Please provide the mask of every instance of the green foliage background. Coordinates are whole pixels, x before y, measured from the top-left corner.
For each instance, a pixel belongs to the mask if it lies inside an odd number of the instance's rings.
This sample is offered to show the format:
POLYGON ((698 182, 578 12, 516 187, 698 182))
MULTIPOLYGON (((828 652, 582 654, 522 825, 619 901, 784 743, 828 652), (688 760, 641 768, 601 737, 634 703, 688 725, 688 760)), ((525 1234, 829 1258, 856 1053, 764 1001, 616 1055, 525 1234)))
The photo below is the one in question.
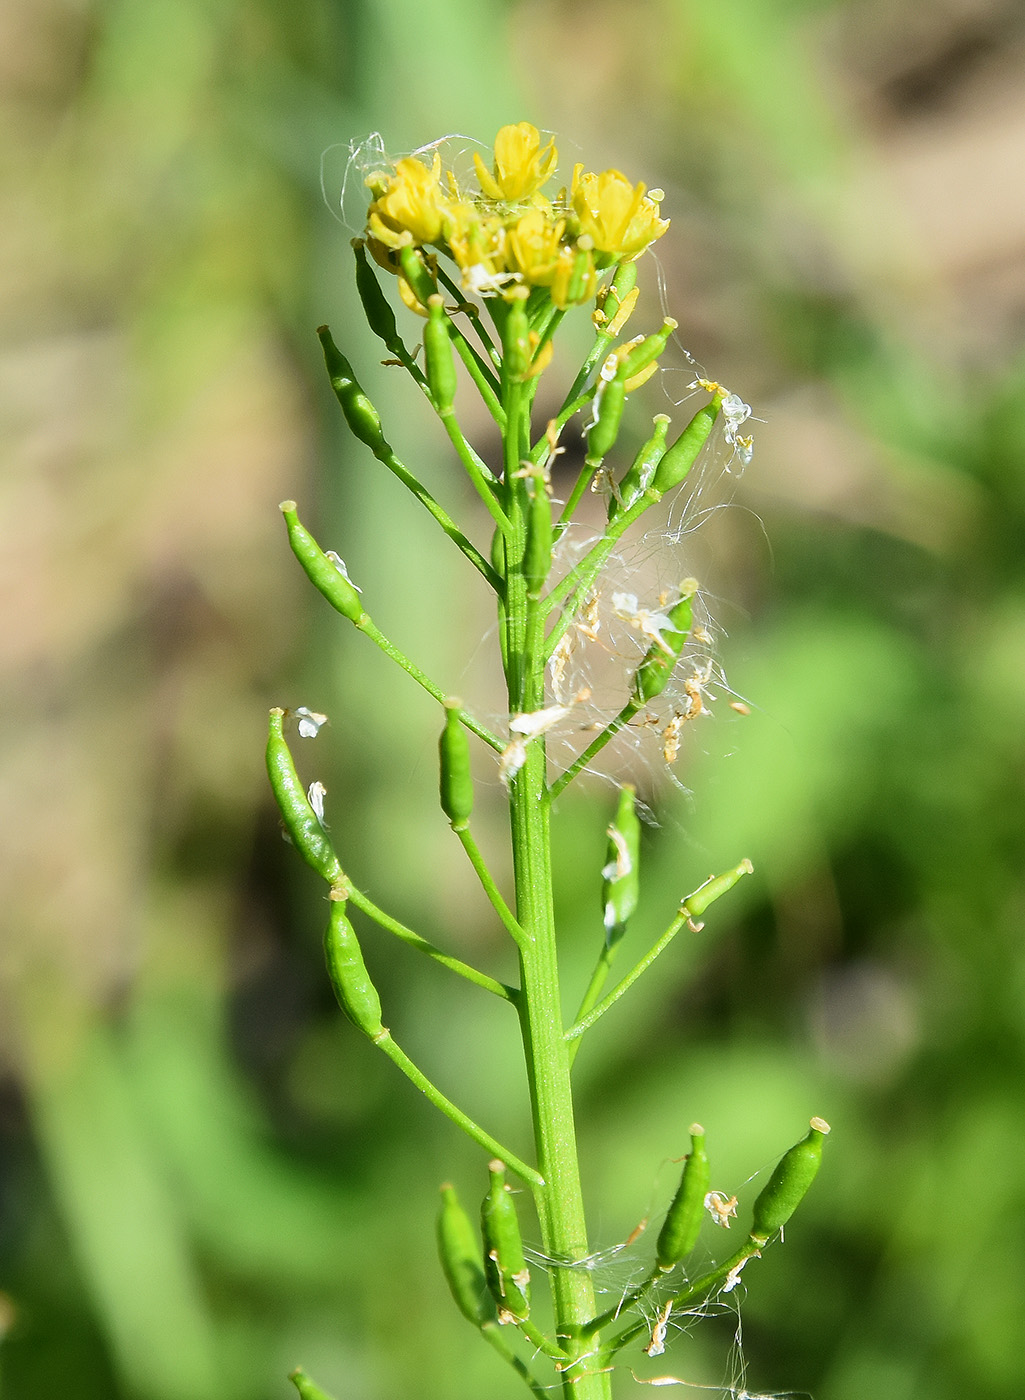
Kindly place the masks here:
MULTIPOLYGON (((435 804, 435 712, 314 597, 290 559, 275 504, 291 495, 373 598, 375 617, 453 690, 490 619, 412 507, 345 435, 318 366, 314 325, 329 320, 405 450, 447 501, 461 489, 439 439, 358 326, 346 231, 320 197, 337 198, 348 140, 377 127, 395 152, 452 131, 489 139, 501 122, 528 119, 559 133, 565 172, 577 157, 665 187, 674 228, 658 249, 682 341, 764 419, 743 488, 695 539, 701 579, 720 594, 729 679, 755 708, 748 722, 707 724, 684 758, 693 803, 664 793, 645 859, 651 925, 707 872, 749 854, 757 868, 707 930, 597 1029, 578 1061, 587 1182, 598 1245, 613 1245, 667 1198, 691 1120, 707 1125, 716 1184, 738 1191, 820 1112, 835 1126, 827 1166, 785 1241, 749 1272, 742 1310, 749 1389, 810 1391, 820 1400, 1000 1400, 1021 1394, 1025 1195, 1020 1143, 1025 1113, 1025 822, 1025 360, 1025 211, 1015 165, 1025 144, 1024 20, 1014 3, 884 5, 870 0, 556 0, 295 0, 10 0, 3 13, 0 420, 3 449, 3 679, 0 1260, 3 1400, 273 1400, 298 1361, 343 1399, 511 1397, 518 1387, 454 1312, 432 1254, 435 1185, 450 1176, 471 1200, 484 1187, 482 1162, 335 1013, 320 966, 320 894, 279 839, 260 762, 267 706, 304 703, 333 716, 317 747, 345 865, 386 905, 447 945, 501 968, 502 952, 435 804)), ((518 1050, 469 990, 379 945, 369 949, 392 1024, 444 1085, 502 1133, 524 1140, 518 1050)), ((608 789, 563 803, 563 927, 580 976, 594 939, 608 789)), ((698 1326, 664 1369, 712 1385, 729 1375, 732 1320, 698 1326)), ((501 849, 498 799, 483 834, 501 849)))

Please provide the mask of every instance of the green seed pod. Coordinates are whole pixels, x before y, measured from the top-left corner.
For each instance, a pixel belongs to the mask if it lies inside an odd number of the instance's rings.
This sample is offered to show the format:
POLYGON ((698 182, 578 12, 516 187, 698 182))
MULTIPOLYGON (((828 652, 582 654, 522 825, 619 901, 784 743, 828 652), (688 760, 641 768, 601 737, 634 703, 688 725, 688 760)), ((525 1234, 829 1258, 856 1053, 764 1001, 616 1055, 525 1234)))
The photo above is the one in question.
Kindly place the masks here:
POLYGON ((609 838, 606 861, 603 871, 602 900, 606 943, 609 947, 623 935, 627 922, 637 907, 639 891, 639 853, 641 826, 636 811, 636 789, 628 784, 621 788, 616 815, 608 831, 609 838))
POLYGON ((339 567, 328 558, 298 519, 296 503, 290 500, 281 503, 279 508, 284 516, 292 550, 313 584, 334 608, 351 621, 358 623, 365 615, 359 593, 339 567))
POLYGON ((444 309, 444 301, 441 295, 435 294, 428 299, 428 320, 424 330, 424 344, 426 375, 436 409, 440 415, 451 410, 456 394, 457 378, 449 327, 449 321, 444 309))
POLYGON ((440 1261, 452 1295, 461 1313, 478 1328, 494 1316, 486 1280, 480 1262, 480 1244, 475 1231, 451 1184, 441 1186, 442 1203, 437 1222, 437 1238, 440 1261))
POLYGON ((652 483, 656 469, 666 450, 666 435, 671 420, 668 415, 660 414, 653 419, 654 430, 652 435, 643 445, 619 485, 619 500, 614 494, 610 497, 608 510, 610 522, 621 509, 628 509, 652 483))
POLYGON ((357 381, 351 366, 335 344, 327 326, 320 326, 317 332, 322 344, 325 360, 333 389, 340 403, 350 429, 357 438, 363 441, 378 458, 391 456, 391 448, 384 437, 379 415, 357 381))
POLYGON ((436 280, 429 271, 419 250, 411 246, 407 246, 400 249, 399 258, 403 276, 422 306, 427 307, 430 296, 437 292, 436 280))
POLYGON ((617 439, 624 409, 626 393, 624 378, 618 371, 613 379, 602 381, 596 411, 596 418, 587 435, 586 454, 588 462, 598 463, 610 452, 617 439))
POLYGON ((659 495, 663 495, 678 485, 685 479, 704 444, 707 440, 718 415, 720 400, 717 395, 710 403, 699 410, 662 457, 655 472, 652 488, 659 495))
POLYGON ((343 880, 343 872, 322 825, 311 805, 298 777, 291 754, 283 735, 284 712, 280 707, 270 710, 266 760, 267 768, 273 792, 286 830, 293 844, 307 863, 332 886, 343 880))
POLYGON ((529 334, 529 323, 526 308, 526 289, 517 289, 522 291, 523 295, 513 297, 508 305, 503 332, 503 366, 506 376, 512 380, 523 380, 528 374, 532 357, 529 334))
POLYGON ((693 597, 698 585, 695 580, 686 580, 681 585, 681 599, 667 612, 672 626, 661 631, 663 645, 654 642, 635 674, 633 687, 634 697, 639 703, 648 703, 664 690, 679 659, 693 622, 693 597))
POLYGON ((353 239, 351 244, 355 256, 357 289, 369 327, 393 353, 398 353, 402 346, 393 309, 382 290, 380 284, 367 259, 364 239, 353 239))
POLYGON ((290 1373, 289 1378, 298 1392, 302 1400, 334 1400, 329 1394, 317 1385, 300 1368, 290 1373))
POLYGON ((355 932, 346 914, 345 900, 337 899, 331 902, 330 917, 324 940, 326 963, 330 980, 340 1006, 353 1024, 371 1039, 378 1039, 384 1031, 380 999, 367 971, 355 932))
POLYGON ((527 522, 527 534, 523 565, 523 571, 529 599, 539 598, 551 567, 553 534, 551 504, 544 480, 535 476, 532 480, 533 490, 529 500, 527 522))
POLYGON ((459 717, 461 701, 449 698, 445 703, 446 721, 439 742, 440 772, 440 797, 443 810, 455 830, 464 829, 468 824, 473 808, 474 794, 468 738, 459 717))
MULTIPOLYGON (((623 312, 636 285, 638 271, 636 261, 632 260, 619 265, 610 283, 599 292, 597 303, 605 318, 600 327, 601 334, 618 335, 629 316, 629 311, 618 324, 617 319, 623 312)), ((631 311, 633 303, 629 303, 631 311)))
POLYGON ((491 1184, 482 1206, 481 1221, 485 1255, 485 1273, 488 1285, 499 1311, 499 1322, 528 1317, 529 1311, 529 1272, 525 1260, 515 1204, 505 1184, 505 1166, 499 1159, 493 1159, 489 1164, 491 1184))
POLYGON ((753 1209, 752 1237, 763 1243, 781 1229, 791 1217, 810 1187, 820 1167, 824 1141, 831 1128, 822 1118, 811 1118, 809 1134, 786 1153, 777 1165, 768 1182, 756 1200, 753 1209))
POLYGON ((681 906, 681 912, 685 913, 692 920, 700 917, 712 903, 732 888, 745 875, 753 873, 753 866, 750 860, 745 858, 733 869, 710 879, 684 900, 681 906))
POLYGON ((678 322, 671 318, 666 318, 660 331, 642 340, 623 360, 620 369, 625 379, 629 380, 661 355, 664 350, 669 337, 678 326, 678 322))
POLYGON ((710 1170, 705 1148, 704 1128, 697 1123, 690 1126, 691 1151, 685 1162, 677 1191, 668 1211, 656 1245, 656 1258, 660 1270, 668 1271, 690 1254, 697 1242, 705 1210, 704 1202, 710 1186, 710 1170))

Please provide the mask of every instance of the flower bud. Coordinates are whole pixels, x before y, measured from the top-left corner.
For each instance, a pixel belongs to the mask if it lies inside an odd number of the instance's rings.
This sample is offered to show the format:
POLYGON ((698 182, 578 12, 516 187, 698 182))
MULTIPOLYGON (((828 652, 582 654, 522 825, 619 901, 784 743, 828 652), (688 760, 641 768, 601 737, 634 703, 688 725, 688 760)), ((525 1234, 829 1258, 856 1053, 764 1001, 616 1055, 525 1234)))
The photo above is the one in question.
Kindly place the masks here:
POLYGON ((330 884, 335 885, 343 879, 342 869, 321 822, 311 805, 296 772, 292 756, 283 736, 284 711, 280 708, 270 710, 266 760, 267 768, 273 792, 286 830, 293 844, 305 861, 330 884))
POLYGON ((697 1242, 705 1210, 705 1197, 709 1190, 710 1176, 708 1159, 705 1150, 704 1130, 698 1123, 690 1127, 691 1151, 686 1160, 676 1194, 670 1206, 657 1242, 656 1257, 659 1268, 668 1271, 690 1254, 697 1242))
POLYGON ((810 1187, 820 1167, 824 1141, 831 1128, 822 1118, 811 1118, 809 1134, 786 1153, 777 1165, 768 1182, 756 1200, 753 1209, 752 1237, 762 1243, 782 1228, 791 1217, 810 1187))
POLYGON ((504 1322, 527 1317, 529 1312, 529 1271, 526 1266, 515 1203, 505 1184, 505 1165, 495 1158, 489 1163, 490 1187, 482 1206, 481 1221, 485 1255, 485 1273, 487 1282, 498 1309, 499 1321, 504 1322))

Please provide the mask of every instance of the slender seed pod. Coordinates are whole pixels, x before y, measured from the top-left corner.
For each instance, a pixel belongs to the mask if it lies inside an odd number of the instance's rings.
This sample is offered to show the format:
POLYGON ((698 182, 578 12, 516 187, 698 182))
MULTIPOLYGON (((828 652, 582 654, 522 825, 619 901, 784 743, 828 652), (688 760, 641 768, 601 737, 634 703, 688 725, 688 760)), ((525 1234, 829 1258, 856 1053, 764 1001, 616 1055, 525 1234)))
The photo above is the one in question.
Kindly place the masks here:
POLYGON ((457 377, 447 315, 444 309, 444 298, 438 294, 433 294, 428 301, 428 318, 423 337, 427 381, 432 395, 436 412, 443 414, 451 410, 455 397, 457 385, 457 377))
POLYGON ((753 864, 746 858, 731 870, 711 878, 685 899, 681 905, 681 912, 686 914, 692 920, 700 917, 714 901, 734 887, 743 876, 753 873, 753 864))
POLYGON ((695 1123, 690 1126, 691 1151, 685 1162, 677 1191, 667 1213, 656 1247, 656 1259, 660 1270, 668 1271, 688 1256, 696 1245, 705 1211, 705 1200, 710 1184, 710 1170, 705 1148, 704 1127, 695 1123))
POLYGON ((417 300, 426 309, 430 296, 437 292, 436 280, 429 271, 419 250, 411 246, 405 246, 400 250, 399 257, 403 277, 417 300))
POLYGON ((281 503, 279 508, 284 516, 292 550, 312 583, 334 608, 351 621, 357 624, 365 615, 359 593, 344 573, 326 555, 298 519, 296 503, 290 500, 281 503))
POLYGON ((811 1118, 809 1134, 788 1151, 776 1166, 768 1182, 756 1200, 753 1209, 752 1237, 763 1243, 783 1227, 791 1217, 810 1187, 820 1167, 824 1141, 831 1128, 822 1118, 811 1118))
POLYGON ((301 1368, 290 1373, 289 1378, 298 1392, 302 1400, 334 1400, 331 1396, 308 1377, 301 1368))
POLYGON ((325 957, 330 980, 340 1006, 354 1025, 371 1039, 378 1039, 384 1031, 380 999, 367 971, 355 932, 347 917, 345 900, 332 900, 329 922, 325 935, 325 957))
POLYGON ((636 788, 628 784, 622 787, 615 817, 608 830, 607 862, 603 870, 602 900, 606 945, 610 946, 623 936, 627 922, 637 908, 639 891, 639 853, 641 828, 636 809, 636 788))
POLYGON ((587 460, 596 464, 606 456, 617 440, 624 409, 626 393, 624 378, 618 371, 611 380, 603 380, 600 386, 596 410, 596 418, 587 435, 586 452, 587 460))
POLYGON ((672 626, 661 632, 662 644, 652 643, 634 677, 633 694, 638 703, 647 703, 659 695, 665 688, 679 659, 693 622, 693 597, 697 587, 696 580, 685 580, 681 585, 681 599, 667 612, 672 626))
POLYGON ((380 458, 391 456, 391 448, 384 437, 379 415, 355 378, 351 365, 334 343, 329 329, 326 325, 318 328, 317 333, 322 345, 326 364, 334 392, 340 403, 350 429, 357 438, 362 441, 380 458))
POLYGON ((525 288, 517 288, 524 294, 512 297, 509 303, 503 331, 503 365, 505 374, 512 380, 523 380, 529 373, 532 356, 529 335, 529 322, 526 309, 527 292, 525 288))
POLYGON ((441 1186, 442 1203, 437 1221, 437 1241, 441 1265, 454 1300, 466 1319, 479 1328, 493 1317, 493 1311, 487 1283, 480 1263, 481 1251, 477 1234, 451 1183, 441 1186))
POLYGON ((484 1263, 487 1283, 498 1308, 498 1316, 500 1323, 527 1317, 529 1312, 529 1274, 524 1255, 515 1203, 505 1184, 505 1166, 500 1160, 494 1159, 489 1163, 490 1187, 482 1205, 481 1222, 485 1256, 484 1263))
POLYGON ((273 792, 286 830, 293 844, 305 861, 332 886, 344 879, 341 866, 321 823, 313 809, 298 777, 290 751, 283 735, 284 712, 280 707, 270 710, 266 760, 267 768, 273 792))
POLYGON ((668 415, 660 414, 653 419, 654 430, 651 437, 645 442, 619 484, 619 499, 614 495, 610 496, 608 511, 610 521, 623 509, 628 509, 652 483, 658 465, 666 450, 666 435, 671 420, 668 415))
POLYGON ((652 488, 659 495, 663 495, 678 485, 685 479, 704 444, 707 440, 718 415, 720 400, 717 395, 710 403, 699 410, 662 457, 655 472, 652 488))
POLYGON ((523 565, 523 572, 526 584, 528 597, 535 600, 539 598, 551 567, 553 532, 551 505, 545 481, 538 476, 532 480, 533 491, 529 501, 527 520, 527 534, 523 565))
POLYGON ((351 241, 355 257, 356 268, 355 277, 357 289, 368 324, 373 331, 394 354, 403 348, 394 312, 382 289, 366 255, 364 240, 358 238, 351 241))
POLYGON ((664 350, 669 337, 678 327, 678 322, 671 318, 666 318, 661 329, 652 335, 647 337, 628 353, 622 362, 621 369, 625 379, 629 380, 637 375, 661 355, 664 350))
POLYGON ((442 808, 455 830, 464 829, 468 823, 473 809, 474 793, 468 740, 464 727, 459 718, 461 702, 453 697, 445 701, 446 723, 439 740, 440 774, 440 796, 442 808))

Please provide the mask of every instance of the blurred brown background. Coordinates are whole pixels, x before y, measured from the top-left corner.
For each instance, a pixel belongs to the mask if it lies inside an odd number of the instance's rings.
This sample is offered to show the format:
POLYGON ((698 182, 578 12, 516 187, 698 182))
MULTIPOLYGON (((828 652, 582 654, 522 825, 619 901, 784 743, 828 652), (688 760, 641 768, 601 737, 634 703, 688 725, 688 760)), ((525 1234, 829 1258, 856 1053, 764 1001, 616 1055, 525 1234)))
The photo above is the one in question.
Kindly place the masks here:
MULTIPOLYGON (((665 1197, 692 1119, 709 1127, 718 1183, 737 1190, 821 1113, 835 1124, 828 1167, 785 1242, 745 1275, 744 1350, 750 1391, 812 1391, 819 1400, 1011 1400, 1025 1383, 1019 1335, 1025 1295, 1025 988, 1022 785, 1025 774, 1025 11, 1011 0, 642 0, 638 3, 440 0, 7 0, 0 12, 0 441, 3 453, 0 1053, 0 1388, 5 1400, 273 1400, 299 1360, 344 1400, 513 1396, 519 1385, 474 1339, 445 1296, 430 1237, 436 1182, 451 1176, 471 1200, 482 1186, 479 1154, 429 1111, 334 1011, 320 968, 320 895, 278 836, 261 764, 267 705, 306 703, 333 716, 317 745, 347 866, 376 898, 427 934, 498 969, 507 955, 478 918, 435 801, 435 713, 310 594, 289 556, 275 505, 288 495, 348 562, 387 628, 453 690, 489 620, 454 559, 438 567, 461 601, 441 604, 416 565, 434 543, 414 507, 343 437, 311 329, 329 320, 407 451, 453 507, 462 483, 357 319, 348 238, 334 211, 349 141, 377 128, 397 154, 451 131, 489 140, 501 122, 527 119, 558 133, 563 156, 663 186, 673 227, 657 250, 681 339, 708 370, 755 406, 756 456, 737 495, 694 545, 720 604, 724 667, 755 711, 745 724, 708 725, 683 759, 692 801, 663 791, 646 857, 645 924, 709 872, 750 854, 758 872, 696 944, 597 1031, 578 1061, 585 1161, 597 1245, 613 1245, 665 1197)), ((371 946, 391 1022, 442 1083, 499 1130, 523 1137, 517 1051, 461 986, 371 946)), ((571 975, 582 977, 594 938, 609 793, 598 786, 564 807, 562 918, 571 975)), ((731 1318, 698 1326, 669 1357, 675 1375, 741 1387, 731 1318)), ((665 405, 654 389, 634 423, 665 405)), ((495 794, 488 840, 502 837, 495 794)))

